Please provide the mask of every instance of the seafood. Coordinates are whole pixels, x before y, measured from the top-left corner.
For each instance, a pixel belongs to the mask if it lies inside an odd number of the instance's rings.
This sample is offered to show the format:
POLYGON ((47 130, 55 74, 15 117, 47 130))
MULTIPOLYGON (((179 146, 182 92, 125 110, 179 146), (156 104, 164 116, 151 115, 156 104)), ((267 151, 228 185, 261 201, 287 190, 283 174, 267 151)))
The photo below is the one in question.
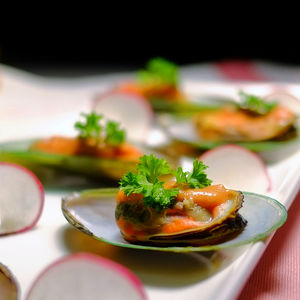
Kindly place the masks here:
POLYGON ((226 190, 223 185, 218 185, 207 188, 180 190, 174 206, 159 212, 144 206, 141 195, 137 194, 126 197, 121 190, 117 196, 117 206, 116 213, 117 223, 121 230, 122 234, 127 241, 161 245, 167 245, 171 244, 182 245, 200 245, 220 243, 225 240, 232 238, 242 230, 247 222, 236 212, 242 206, 243 197, 242 193, 232 190, 226 190))
MULTIPOLYGON (((219 243, 225 241, 234 237, 242 231, 247 222, 238 212, 242 205, 244 196, 241 192, 233 190, 227 189, 222 185, 211 185, 209 180, 200 188, 197 186, 201 180, 205 179, 204 173, 195 171, 195 160, 194 163, 194 171, 189 175, 180 168, 177 172, 176 180, 170 180, 164 183, 158 188, 158 192, 152 192, 152 197, 147 187, 152 184, 146 180, 146 185, 143 175, 138 174, 135 180, 132 174, 123 180, 123 185, 121 179, 121 188, 116 197, 117 201, 115 213, 116 221, 125 240, 134 243, 149 244, 165 246, 172 245, 207 245, 219 243), (141 193, 135 192, 131 193, 125 189, 129 187, 124 182, 129 182, 131 180, 137 191, 141 190, 141 193), (169 196, 170 202, 162 207, 157 206, 157 199, 165 203, 169 196), (193 175, 202 173, 197 179, 193 175), (192 184, 198 179, 196 187, 192 184), (146 192, 142 192, 144 183, 146 192)), ((159 179, 154 179, 153 185, 159 185, 159 179)), ((203 165, 198 164, 198 170, 204 169, 203 165)), ((156 166, 155 169, 160 168, 156 166)))
POLYGON ((32 144, 31 150, 37 150, 43 152, 55 154, 100 157, 110 159, 116 159, 128 161, 137 161, 142 154, 141 151, 132 145, 125 142, 125 131, 119 128, 119 124, 110 120, 106 123, 106 127, 100 123, 103 116, 93 112, 90 114, 82 114, 86 118, 85 123, 77 122, 74 127, 79 131, 79 135, 74 138, 59 136, 54 136, 44 140, 39 140, 32 144))
MULTIPOLYGON (((264 112, 260 113, 242 107, 230 106, 226 106, 217 110, 205 112, 200 112, 196 114, 193 120, 197 134, 204 140, 233 142, 262 141, 269 140, 281 137, 294 129, 296 118, 295 114, 285 107, 281 105, 275 105, 264 112)), ((263 101, 260 98, 259 101, 263 101)))
MULTIPOLYGON (((147 64, 146 68, 137 72, 137 80, 130 82, 125 82, 118 86, 117 89, 119 91, 128 92, 144 96, 147 99, 151 102, 155 109, 160 109, 164 102, 166 102, 166 105, 175 103, 180 102, 186 102, 187 98, 185 94, 180 90, 178 82, 179 81, 178 66, 171 62, 159 57, 151 59, 147 64)), ((166 106, 171 109, 171 106, 166 106)))
POLYGON ((126 141, 124 130, 119 128, 118 122, 108 121, 101 124, 103 116, 93 112, 89 114, 82 114, 86 118, 85 122, 77 122, 74 127, 79 130, 78 136, 74 137, 58 136, 54 136, 44 139, 29 141, 22 141, 5 145, 0 149, 0 160, 17 163, 25 166, 31 169, 35 173, 39 173, 38 177, 45 177, 47 182, 47 168, 51 168, 54 171, 64 171, 92 177, 97 177, 118 180, 127 172, 135 168, 142 153, 142 150, 126 141))
POLYGON ((61 136, 54 136, 47 139, 39 140, 33 143, 30 148, 32 150, 37 150, 43 152, 55 154, 71 155, 80 156, 88 156, 105 158, 112 159, 116 159, 130 161, 138 161, 138 159, 142 154, 142 152, 134 146, 130 144, 126 143, 122 143, 119 145, 108 145, 103 143, 101 144, 96 143, 96 141, 92 139, 73 138, 61 136))
POLYGON ((145 84, 140 84, 128 82, 128 83, 121 84, 118 88, 118 91, 135 93, 141 95, 150 100, 163 99, 164 101, 173 102, 180 102, 185 100, 186 96, 175 86, 170 85, 157 82, 145 84))

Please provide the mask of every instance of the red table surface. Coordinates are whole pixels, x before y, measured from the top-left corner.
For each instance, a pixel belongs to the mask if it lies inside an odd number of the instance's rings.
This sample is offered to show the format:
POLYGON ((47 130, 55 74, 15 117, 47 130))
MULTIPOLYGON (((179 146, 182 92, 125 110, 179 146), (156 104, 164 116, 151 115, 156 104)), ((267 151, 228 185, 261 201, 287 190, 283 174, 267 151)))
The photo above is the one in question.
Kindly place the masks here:
POLYGON ((293 300, 300 300, 300 192, 299 192, 288 212, 288 217, 286 223, 278 230, 269 244, 260 261, 242 291, 238 299, 239 300, 252 300, 256 299, 263 300, 278 300, 276 299, 293 300))

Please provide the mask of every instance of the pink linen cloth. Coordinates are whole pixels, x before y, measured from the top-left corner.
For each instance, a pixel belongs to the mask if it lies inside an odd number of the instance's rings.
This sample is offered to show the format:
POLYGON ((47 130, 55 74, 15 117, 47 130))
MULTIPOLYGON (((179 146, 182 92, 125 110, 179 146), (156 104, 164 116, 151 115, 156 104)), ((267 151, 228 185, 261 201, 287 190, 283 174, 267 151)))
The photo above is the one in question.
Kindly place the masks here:
MULTIPOLYGON (((289 209, 287 222, 276 232, 274 236, 251 276, 239 295, 238 300, 299 300, 300 298, 300 191, 289 209)), ((230 62, 223 62, 211 65, 218 79, 229 81, 261 81, 284 82, 300 83, 300 68, 263 64, 255 62, 241 61, 234 61, 230 62)))
POLYGON ((275 234, 254 271, 242 291, 238 299, 243 300, 299 300, 300 298, 300 192, 289 209, 288 214, 288 218, 286 222, 275 234))
POLYGON ((272 82, 277 83, 281 82, 288 83, 300 84, 300 66, 296 66, 257 61, 238 61, 224 61, 216 63, 206 64, 201 64, 182 68, 184 77, 193 79, 193 77, 204 81, 233 81, 272 82))

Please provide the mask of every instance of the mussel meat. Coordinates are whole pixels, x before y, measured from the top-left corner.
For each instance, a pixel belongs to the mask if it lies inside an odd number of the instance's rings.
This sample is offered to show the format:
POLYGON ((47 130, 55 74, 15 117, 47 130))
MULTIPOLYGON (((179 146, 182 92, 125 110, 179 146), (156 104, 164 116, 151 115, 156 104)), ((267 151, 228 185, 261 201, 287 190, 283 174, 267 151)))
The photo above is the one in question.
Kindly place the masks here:
MULTIPOLYGON (((241 192, 227 189, 222 185, 212 185, 204 188, 193 189, 180 187, 179 192, 176 197, 172 206, 162 210, 158 211, 144 204, 143 195, 139 194, 130 194, 127 197, 121 189, 117 195, 117 204, 115 213, 116 221, 125 240, 132 243, 165 246, 189 245, 193 246, 217 244, 233 238, 243 230, 247 222, 238 212, 242 205, 244 196, 241 192)), ((176 181, 170 181, 164 184, 166 189, 176 187, 176 181)))
POLYGON ((268 113, 263 115, 257 115, 241 109, 231 106, 227 106, 221 109, 213 111, 197 113, 194 118, 194 123, 197 134, 204 140, 213 141, 238 142, 263 141, 281 137, 294 128, 296 118, 295 114, 288 109, 282 106, 277 106, 268 113))

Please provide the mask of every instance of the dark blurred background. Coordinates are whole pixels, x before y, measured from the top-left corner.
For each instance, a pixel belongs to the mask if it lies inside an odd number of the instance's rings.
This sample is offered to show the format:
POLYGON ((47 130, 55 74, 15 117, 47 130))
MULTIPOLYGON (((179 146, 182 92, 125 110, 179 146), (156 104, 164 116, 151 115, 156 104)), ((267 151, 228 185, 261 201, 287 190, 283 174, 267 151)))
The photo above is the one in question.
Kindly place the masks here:
POLYGON ((120 27, 115 31, 106 31, 105 29, 97 31, 86 28, 82 30, 70 27, 55 33, 44 31, 39 32, 37 28, 33 30, 20 27, 15 35, 0 36, 0 63, 42 74, 75 75, 101 73, 136 69, 143 67, 146 61, 155 56, 162 56, 180 65, 221 61, 228 60, 257 60, 300 67, 300 45, 292 43, 288 36, 278 35, 277 39, 272 35, 263 33, 259 35, 255 32, 246 32, 242 35, 237 31, 219 29, 214 32, 198 31, 189 32, 167 27, 159 31, 141 31, 136 27, 120 27))

